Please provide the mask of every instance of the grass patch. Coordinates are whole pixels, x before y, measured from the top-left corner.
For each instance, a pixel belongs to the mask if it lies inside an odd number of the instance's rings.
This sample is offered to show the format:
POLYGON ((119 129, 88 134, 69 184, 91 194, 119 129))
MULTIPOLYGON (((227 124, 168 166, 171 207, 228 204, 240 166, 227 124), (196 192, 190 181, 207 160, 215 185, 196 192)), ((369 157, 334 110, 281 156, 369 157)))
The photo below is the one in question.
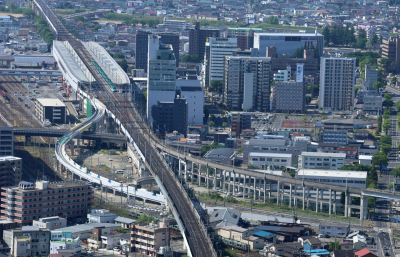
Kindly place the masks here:
POLYGON ((104 171, 110 173, 112 173, 112 171, 110 167, 103 165, 104 166, 99 166, 99 170, 104 171))

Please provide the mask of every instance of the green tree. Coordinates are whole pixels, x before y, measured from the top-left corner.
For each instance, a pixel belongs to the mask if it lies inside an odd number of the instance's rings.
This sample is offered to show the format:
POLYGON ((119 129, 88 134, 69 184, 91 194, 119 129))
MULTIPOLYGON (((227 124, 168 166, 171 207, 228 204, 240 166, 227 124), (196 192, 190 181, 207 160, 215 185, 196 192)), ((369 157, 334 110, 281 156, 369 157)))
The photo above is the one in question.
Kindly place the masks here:
POLYGON ((122 53, 115 53, 113 57, 114 59, 121 58, 125 58, 124 54, 122 53))
POLYGON ((212 121, 210 121, 209 124, 210 127, 213 127, 214 126, 214 122, 212 121))
POLYGON ((24 18, 25 17, 29 19, 33 19, 35 15, 35 13, 33 9, 29 7, 27 9, 26 7, 23 11, 24 18))
POLYGON ((391 145, 387 144, 381 144, 381 148, 382 152, 385 152, 383 153, 388 154, 391 150, 391 145))
POLYGON ((330 30, 328 26, 325 26, 322 33, 324 37, 324 42, 325 46, 328 46, 330 42, 330 30))
POLYGON ((388 156, 382 152, 377 152, 373 155, 372 160, 372 164, 380 167, 381 172, 382 170, 382 166, 387 166, 388 164, 388 156))
POLYGON ((278 18, 275 16, 270 16, 268 22, 270 24, 278 24, 279 22, 278 18))
POLYGON ((128 71, 128 65, 126 60, 124 59, 120 61, 119 64, 122 69, 126 72, 128 71))
POLYGON ((223 85, 222 81, 215 80, 211 80, 210 85, 210 89, 215 92, 220 92, 222 91, 222 87, 223 85))
POLYGON ((220 146, 217 142, 213 142, 215 143, 207 145, 202 145, 201 149, 200 150, 200 154, 202 157, 209 151, 213 149, 221 148, 225 148, 221 145, 220 146))
POLYGON ((397 77, 393 76, 391 80, 392 83, 396 83, 397 81, 397 77))
POLYGON ((356 163, 357 164, 351 165, 344 165, 337 169, 339 170, 343 170, 360 171, 366 171, 366 172, 370 170, 371 166, 369 165, 364 165, 356 163))
POLYGON ((392 99, 385 99, 382 104, 382 105, 388 109, 392 107, 393 105, 394 107, 394 103, 392 99))
POLYGON ((92 28, 95 30, 98 30, 102 28, 102 26, 100 25, 96 25, 92 28))
POLYGON ((317 85, 313 84, 312 84, 308 86, 307 87, 307 93, 309 93, 313 96, 317 96, 319 93, 319 87, 317 85))
POLYGON ((385 70, 388 70, 389 66, 392 62, 393 61, 385 57, 382 57, 379 61, 379 62, 385 70))
POLYGON ((115 230, 120 233, 127 233, 127 230, 126 230, 122 228, 116 228, 115 230))
POLYGON ((75 17, 74 20, 76 22, 80 21, 84 22, 85 20, 85 18, 84 17, 80 15, 80 16, 75 17))
POLYGON ((184 55, 182 58, 182 62, 187 62, 200 63, 200 60, 198 56, 194 54, 192 55, 184 55))
POLYGON ((329 249, 328 249, 329 251, 340 250, 341 248, 341 244, 340 246, 339 242, 330 242, 329 245, 329 249))
POLYGON ((382 127, 386 134, 387 134, 391 127, 391 125, 390 120, 386 119, 385 120, 382 127))
POLYGON ((380 88, 385 88, 385 84, 383 82, 379 81, 375 82, 374 81, 373 87, 372 85, 373 89, 374 89, 378 91, 379 91, 380 88))
POLYGON ((94 11, 98 9, 95 7, 91 7, 90 6, 89 11, 94 11))
POLYGON ((387 189, 390 190, 392 190, 394 188, 394 184, 392 183, 391 183, 387 185, 387 189))
POLYGON ((377 34, 374 34, 374 35, 371 39, 368 44, 371 45, 379 44, 380 42, 380 40, 377 34))
POLYGON ((305 101, 306 99, 306 102, 307 108, 308 106, 311 102, 312 101, 312 97, 307 95, 305 101))
POLYGON ((73 7, 71 3, 69 2, 65 2, 64 5, 64 9, 72 9, 73 7))
POLYGON ((136 221, 137 224, 151 223, 152 222, 156 223, 159 221, 154 217, 146 214, 142 214, 136 221))
POLYGON ((389 135, 385 136, 381 136, 380 139, 381 144, 387 144, 392 145, 392 137, 389 135))
POLYGON ((359 86, 355 86, 355 95, 357 95, 358 91, 362 88, 359 86))
POLYGON ((395 177, 396 178, 400 177, 400 166, 397 167, 391 171, 391 175, 395 177))
POLYGON ((222 124, 222 127, 224 127, 224 129, 227 125, 226 121, 225 123, 224 121, 222 124))

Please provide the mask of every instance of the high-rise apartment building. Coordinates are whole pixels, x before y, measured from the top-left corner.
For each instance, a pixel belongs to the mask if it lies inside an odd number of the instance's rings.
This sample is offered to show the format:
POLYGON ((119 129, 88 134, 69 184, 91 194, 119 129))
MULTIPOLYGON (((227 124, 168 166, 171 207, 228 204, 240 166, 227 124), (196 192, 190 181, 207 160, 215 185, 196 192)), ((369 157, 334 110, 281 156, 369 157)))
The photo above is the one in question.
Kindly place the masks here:
POLYGON ((17 157, 9 156, 5 157, 0 157, 0 187, 11 186, 17 185, 22 178, 22 159, 17 157))
POLYGON ((388 39, 383 39, 382 42, 382 57, 386 58, 392 61, 393 62, 389 65, 385 67, 381 66, 388 72, 398 72, 400 69, 400 37, 398 36, 391 37, 388 39))
POLYGON ((355 76, 356 58, 342 57, 321 57, 320 81, 319 106, 326 110, 339 110, 346 111, 351 110, 354 106, 354 94, 355 76))
POLYGON ((20 226, 31 225, 34 220, 46 217, 58 216, 66 218, 73 218, 80 217, 90 211, 92 205, 93 193, 90 183, 79 181, 65 181, 59 182, 37 181, 36 184, 30 182, 22 181, 16 186, 1 187, 1 218, 16 222, 20 226))
POLYGON ((231 112, 231 131, 236 133, 236 137, 240 135, 242 130, 247 129, 251 129, 251 113, 245 112, 231 112))
POLYGON ((41 228, 34 226, 24 226, 21 228, 17 228, 3 231, 3 237, 4 241, 10 248, 10 252, 12 256, 48 256, 50 253, 50 243, 51 233, 49 229, 45 228, 41 228))
POLYGON ((262 28, 228 28, 228 33, 227 37, 230 38, 236 38, 237 40, 237 47, 242 50, 247 50, 251 48, 253 48, 254 36, 254 32, 262 32, 262 28))
MULTIPOLYGON (((136 40, 136 69, 144 69, 147 73, 148 57, 148 36, 152 34, 151 32, 143 31, 137 31, 136 40)), ((160 37, 160 42, 163 44, 167 44, 172 46, 176 61, 176 67, 180 66, 179 65, 179 44, 180 40, 179 38, 179 34, 171 33, 157 33, 160 37)))
POLYGON ((273 90, 272 111, 279 113, 298 113, 302 114, 305 113, 305 97, 306 93, 305 86, 303 82, 288 81, 279 81, 275 83, 273 90))
POLYGON ((205 48, 206 39, 209 37, 213 37, 216 38, 220 37, 220 30, 215 28, 200 28, 200 22, 196 22, 195 28, 190 29, 189 34, 189 55, 193 55, 193 54, 197 55, 200 59, 204 58, 205 48))
POLYGON ((171 133, 175 131, 186 136, 187 132, 188 122, 188 104, 185 99, 178 96, 171 102, 158 102, 157 105, 153 105, 151 110, 152 114, 152 127, 154 132, 161 135, 165 135, 167 133, 171 133))
POLYGON ((206 47, 204 59, 205 63, 205 87, 209 88, 211 80, 223 81, 223 71, 224 69, 223 64, 225 56, 232 56, 237 50, 237 38, 210 38, 212 37, 206 39, 206 47))
POLYGON ((14 155, 13 150, 13 127, 0 127, 0 157, 8 156, 12 156, 14 155))
POLYGON ((136 32, 136 52, 135 56, 136 62, 136 69, 144 69, 146 73, 147 71, 148 66, 147 68, 148 62, 147 64, 148 50, 148 37, 151 33, 151 32, 144 31, 140 30, 136 32))
POLYGON ((224 62, 224 67, 223 88, 224 94, 223 98, 224 102, 231 111, 251 110, 255 110, 263 112, 268 111, 270 106, 270 87, 269 78, 271 58, 263 57, 252 57, 230 56, 226 56, 224 62))
POLYGON ((149 122, 151 122, 151 107, 159 102, 172 102, 175 97, 176 64, 174 54, 171 46, 169 45, 160 44, 160 37, 156 35, 149 35, 148 44, 148 71, 147 75, 148 80, 147 89, 147 117, 149 122))
POLYGON ((377 69, 375 69, 371 68, 369 64, 366 64, 365 67, 365 74, 364 85, 366 90, 372 90, 373 88, 373 84, 378 81, 379 73, 377 69))

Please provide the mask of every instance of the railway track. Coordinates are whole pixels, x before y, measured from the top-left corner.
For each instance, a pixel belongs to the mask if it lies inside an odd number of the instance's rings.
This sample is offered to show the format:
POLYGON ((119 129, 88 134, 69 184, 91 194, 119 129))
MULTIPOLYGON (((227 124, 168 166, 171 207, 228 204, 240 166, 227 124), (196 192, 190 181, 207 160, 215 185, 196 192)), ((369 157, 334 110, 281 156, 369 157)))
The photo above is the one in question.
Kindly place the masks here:
POLYGON ((42 0, 33 0, 40 7, 56 29, 57 40, 68 41, 97 82, 103 90, 96 91, 95 95, 102 103, 106 105, 108 110, 112 112, 132 138, 137 144, 141 152, 146 156, 145 161, 155 177, 160 178, 182 222, 185 229, 184 233, 188 242, 192 256, 204 257, 202 256, 217 257, 216 253, 213 248, 211 241, 206 233, 203 223, 193 204, 184 189, 166 163, 153 145, 153 140, 158 140, 151 132, 144 122, 142 117, 138 113, 126 93, 122 96, 112 92, 112 88, 94 65, 95 61, 80 41, 78 40, 68 32, 54 13, 42 0))

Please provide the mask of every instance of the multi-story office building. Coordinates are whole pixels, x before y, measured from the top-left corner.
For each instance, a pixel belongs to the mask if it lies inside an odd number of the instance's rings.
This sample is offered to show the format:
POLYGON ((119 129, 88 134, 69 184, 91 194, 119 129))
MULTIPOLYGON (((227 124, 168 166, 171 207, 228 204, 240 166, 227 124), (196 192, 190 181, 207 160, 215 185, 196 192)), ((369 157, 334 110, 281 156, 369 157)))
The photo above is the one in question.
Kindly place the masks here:
POLYGON ((148 122, 151 122, 151 107, 159 102, 172 102, 175 97, 176 64, 174 54, 171 46, 160 44, 160 37, 156 35, 149 35, 148 44, 148 67, 147 102, 147 114, 148 122))
POLYGON ((207 38, 204 58, 205 64, 205 87, 209 89, 210 83, 212 80, 223 81, 224 59, 225 56, 230 56, 234 55, 237 50, 237 38, 213 38, 209 37, 211 38, 207 38))
POLYGON ((17 157, 9 156, 5 156, 7 157, 0 157, 0 187, 11 186, 17 185, 20 180, 21 182, 22 176, 22 159, 17 157))
POLYGON ((300 156, 299 157, 298 164, 298 168, 303 169, 319 169, 334 170, 338 169, 342 166, 345 165, 346 154, 340 153, 332 153, 312 152, 302 152, 300 156))
POLYGON ((377 90, 359 90, 357 95, 358 97, 358 102, 363 103, 364 103, 364 97, 367 96, 379 96, 379 94, 377 90))
MULTIPOLYGON (((144 69, 147 73, 148 57, 148 41, 149 37, 152 33, 151 32, 139 30, 136 36, 136 69, 144 69)), ((179 34, 171 33, 156 33, 160 38, 160 42, 163 44, 171 45, 175 56, 176 63, 176 67, 180 66, 179 65, 179 34)))
POLYGON ((178 97, 172 102, 158 102, 157 105, 153 105, 151 110, 152 114, 152 126, 154 133, 161 135, 166 135, 166 133, 171 133, 175 131, 186 136, 187 132, 188 124, 188 105, 186 99, 178 97))
POLYGON ((331 112, 331 110, 346 111, 351 110, 354 106, 354 94, 355 76, 356 58, 342 57, 321 57, 320 82, 319 103, 319 107, 331 112))
POLYGON ((270 85, 269 81, 270 65, 271 58, 261 57, 250 57, 230 56, 226 56, 224 62, 223 92, 224 91, 223 101, 231 111, 251 110, 255 110, 264 112, 269 110, 270 104, 270 85))
POLYGON ((146 72, 147 72, 148 64, 147 60, 148 56, 148 38, 151 33, 151 32, 140 30, 139 29, 136 33, 136 52, 135 56, 136 64, 136 69, 142 69, 146 72))
POLYGON ((324 38, 322 34, 316 33, 254 33, 254 48, 259 48, 259 57, 266 57, 266 47, 277 46, 277 55, 284 54, 292 56, 298 48, 307 45, 314 46, 319 52, 320 56, 324 55, 323 54, 324 38))
POLYGON ((13 146, 13 127, 0 127, 0 157, 8 156, 12 156, 14 155, 13 146))
POLYGON ((50 253, 50 230, 46 228, 41 228, 34 226, 23 226, 25 227, 6 230, 3 233, 3 239, 10 248, 10 252, 12 256, 18 257, 23 256, 29 257, 30 256, 48 256, 50 253))
POLYGON ((248 158, 250 153, 273 153, 288 154, 292 154, 292 164, 288 164, 291 166, 297 167, 298 163, 298 156, 303 152, 317 152, 318 145, 311 144, 311 142, 304 140, 290 141, 292 140, 283 140, 280 138, 275 139, 251 139, 247 141, 244 145, 243 150, 243 162, 247 164, 248 158))
MULTIPOLYGON (((303 73, 304 77, 308 77, 317 78, 320 71, 318 64, 318 59, 314 57, 314 49, 304 50, 303 54, 303 58, 278 58, 277 47, 271 46, 272 47, 267 47, 266 52, 266 57, 270 57, 271 59, 270 84, 273 79, 273 75, 282 70, 287 70, 290 66, 292 71, 296 71, 297 64, 303 64, 304 66, 303 73)), ((295 79, 296 72, 291 72, 290 76, 287 80, 295 79)), ((318 85, 319 81, 317 83, 318 85)))
MULTIPOLYGON (((191 28, 191 26, 190 22, 181 20, 171 20, 167 18, 169 17, 164 17, 163 23, 161 27, 168 28, 172 30, 186 30, 191 28)), ((159 27, 160 29, 160 24, 159 27)))
POLYGON ((272 170, 280 170, 285 167, 292 164, 292 154, 276 153, 266 153, 254 152, 250 152, 249 154, 249 158, 248 163, 258 168, 258 169, 267 170, 268 168, 272 170))
POLYGON ((324 143, 337 144, 343 146, 347 145, 347 131, 345 130, 323 130, 321 134, 322 142, 324 143))
POLYGON ((35 102, 35 107, 36 115, 41 122, 44 123, 48 121, 52 123, 63 124, 67 123, 66 112, 66 105, 58 99, 57 98, 53 99, 46 98, 46 99, 37 98, 35 102))
POLYGON ((253 48, 254 43, 254 33, 257 32, 262 32, 262 28, 228 28, 228 33, 227 37, 230 38, 236 38, 237 40, 237 47, 242 50, 247 50, 251 48, 253 48))
POLYGON ((379 73, 377 69, 372 69, 369 64, 366 64, 365 67, 365 74, 364 85, 367 87, 364 89, 368 90, 372 90, 373 89, 372 87, 374 83, 378 81, 378 73, 379 73))
POLYGON ((152 256, 155 256, 156 252, 163 246, 169 246, 170 234, 170 228, 163 222, 159 222, 159 225, 149 224, 135 224, 131 226, 131 252, 136 252, 152 256))
POLYGON ((306 91, 305 86, 303 82, 287 81, 279 81, 275 83, 273 90, 272 107, 272 112, 283 113, 299 113, 303 114, 306 110, 305 105, 305 99, 306 91))
POLYGON ((231 112, 231 131, 236 133, 236 137, 240 135, 242 130, 247 129, 251 129, 251 113, 239 112, 231 112))
POLYGON ((364 114, 375 115, 379 114, 378 113, 378 111, 381 115, 383 113, 383 109, 382 104, 383 103, 382 98, 381 96, 374 96, 366 95, 368 96, 364 96, 363 109, 364 114))
POLYGON ((203 121, 204 99, 204 93, 199 80, 181 80, 177 79, 176 82, 176 90, 178 95, 182 98, 186 99, 187 104, 188 108, 188 126, 199 125, 203 125, 203 121))
POLYGON ((67 181, 59 182, 37 181, 36 184, 29 182, 21 181, 18 186, 1 187, 1 207, 2 219, 6 219, 17 222, 19 226, 31 225, 34 220, 46 217, 58 216, 66 218, 73 218, 80 217, 90 211, 93 197, 93 191, 89 182, 77 181, 67 181))
POLYGON ((194 28, 190 29, 189 34, 189 55, 193 55, 193 54, 197 55, 200 59, 204 58, 205 48, 206 39, 209 37, 213 37, 216 38, 220 37, 220 30, 215 28, 200 28, 200 22, 196 22, 196 24, 194 28))
POLYGON ((396 36, 392 37, 392 36, 388 39, 383 39, 382 42, 382 57, 386 58, 392 61, 392 62, 389 66, 385 67, 381 66, 380 68, 384 68, 388 72, 398 72, 400 67, 400 40, 399 36, 396 36))

